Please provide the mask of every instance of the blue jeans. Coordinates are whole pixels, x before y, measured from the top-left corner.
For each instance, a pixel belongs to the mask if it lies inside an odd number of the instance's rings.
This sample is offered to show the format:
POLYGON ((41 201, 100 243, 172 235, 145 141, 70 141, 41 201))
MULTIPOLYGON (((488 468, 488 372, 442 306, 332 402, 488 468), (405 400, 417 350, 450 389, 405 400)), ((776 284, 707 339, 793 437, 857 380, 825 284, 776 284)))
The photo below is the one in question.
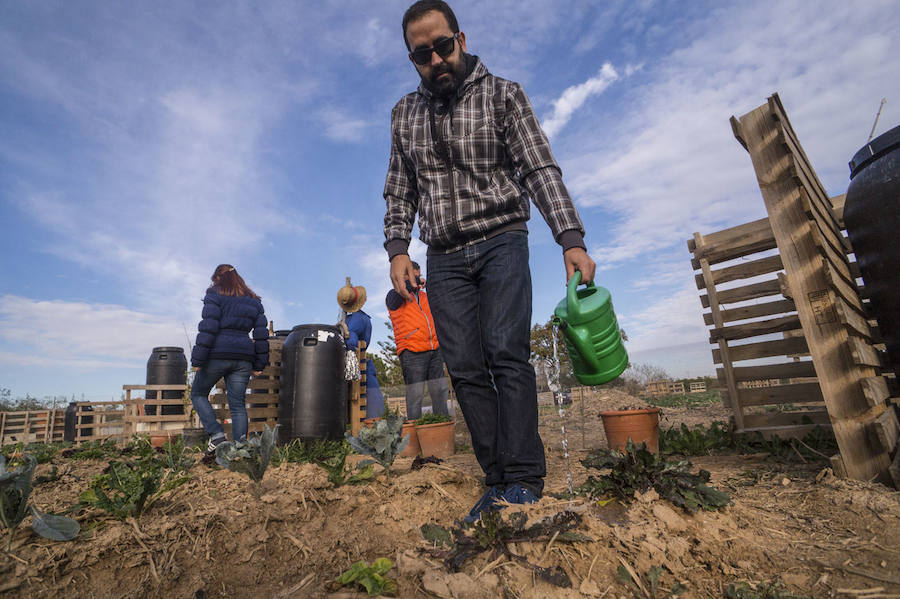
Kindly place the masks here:
POLYGON ((450 254, 431 254, 427 260, 429 299, 443 355, 461 408, 472 438, 474 453, 485 474, 485 483, 490 486, 517 483, 529 485, 540 495, 546 470, 543 445, 539 435, 535 371, 529 361, 532 294, 527 233, 513 230, 450 254))
POLYGON ((248 431, 248 419, 245 402, 246 389, 252 372, 252 363, 246 360, 211 359, 196 372, 191 389, 191 400, 205 431, 213 438, 224 436, 223 426, 216 420, 215 414, 208 398, 210 392, 219 379, 224 377, 227 397, 232 423, 232 440, 245 439, 248 431))
POLYGON ((423 398, 426 382, 432 402, 432 412, 438 414, 449 414, 447 404, 448 389, 443 369, 443 362, 440 349, 419 352, 405 350, 400 353, 399 358, 406 387, 406 397, 407 419, 413 420, 421 418, 423 398))

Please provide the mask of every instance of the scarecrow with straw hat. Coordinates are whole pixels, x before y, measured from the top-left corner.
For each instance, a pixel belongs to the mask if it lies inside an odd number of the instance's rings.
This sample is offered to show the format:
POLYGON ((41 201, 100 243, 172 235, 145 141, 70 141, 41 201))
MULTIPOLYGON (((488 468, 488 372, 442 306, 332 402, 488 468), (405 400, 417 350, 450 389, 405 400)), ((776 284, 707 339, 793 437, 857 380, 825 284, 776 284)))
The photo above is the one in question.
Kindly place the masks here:
MULTIPOLYGON (((347 347, 356 350, 361 340, 368 346, 370 342, 372 330, 371 317, 361 309, 366 300, 366 291, 364 286, 352 286, 351 278, 347 276, 345 285, 337 292, 337 301, 342 311, 342 318, 348 334, 347 347)), ((377 380, 375 366, 372 360, 367 357, 364 369, 366 376, 366 389, 367 395, 366 418, 380 417, 384 409, 384 399, 377 380)))

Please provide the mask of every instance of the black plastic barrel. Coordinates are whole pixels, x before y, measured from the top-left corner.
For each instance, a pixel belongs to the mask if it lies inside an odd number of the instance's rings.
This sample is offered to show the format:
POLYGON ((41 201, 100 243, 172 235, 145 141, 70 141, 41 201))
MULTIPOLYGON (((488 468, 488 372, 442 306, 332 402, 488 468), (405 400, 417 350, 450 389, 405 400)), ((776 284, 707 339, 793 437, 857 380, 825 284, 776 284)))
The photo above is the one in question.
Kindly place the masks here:
POLYGON ((307 440, 327 439, 338 440, 343 439, 347 418, 347 400, 348 386, 344 378, 345 348, 341 329, 336 326, 316 324, 295 326, 285 340, 282 352, 282 365, 279 398, 279 440, 284 443, 296 438, 307 440))
MULTIPOLYGON (((186 385, 187 361, 182 347, 154 347, 147 363, 146 378, 146 385, 186 385)), ((180 415, 184 413, 183 405, 168 405, 162 407, 161 415, 180 415)), ((162 399, 181 399, 184 393, 180 391, 162 391, 162 399)), ((156 406, 146 406, 145 413, 149 415, 156 415, 156 406)), ((149 399, 157 399, 157 391, 147 391, 145 397, 149 399)))
MULTIPOLYGON (((77 402, 70 402, 66 408, 64 422, 64 433, 63 440, 69 442, 75 442, 77 433, 76 424, 92 424, 93 422, 93 416, 83 416, 80 423, 78 421, 77 415, 78 409, 77 402)), ((86 428, 82 430, 82 436, 90 436, 94 433, 92 428, 86 428)), ((92 406, 85 406, 83 411, 92 411, 92 406)))
POLYGON ((856 153, 850 163, 851 179, 846 196, 844 214, 845 225, 864 281, 866 294, 871 300, 872 315, 877 319, 892 369, 900 376, 900 243, 896 240, 900 229, 900 125, 876 138, 856 153))

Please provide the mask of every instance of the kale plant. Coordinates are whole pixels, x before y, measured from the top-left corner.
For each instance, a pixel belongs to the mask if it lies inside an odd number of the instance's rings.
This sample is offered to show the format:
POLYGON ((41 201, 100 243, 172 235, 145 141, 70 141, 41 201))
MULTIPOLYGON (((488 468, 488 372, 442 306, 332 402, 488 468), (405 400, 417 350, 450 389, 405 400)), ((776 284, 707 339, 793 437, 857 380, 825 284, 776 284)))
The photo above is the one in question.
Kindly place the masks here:
MULTIPOLYGON (((0 520, 9 533, 6 550, 9 551, 15 530, 23 521, 29 510, 28 501, 32 488, 31 484, 37 460, 26 453, 18 461, 22 463, 15 469, 7 470, 6 457, 0 455, 0 520)), ((78 522, 70 518, 54 514, 43 514, 32 505, 30 510, 34 518, 32 528, 38 535, 54 540, 70 540, 76 537, 80 529, 78 522)))
POLYGON ((386 476, 390 474, 390 467, 399 453, 405 449, 409 442, 409 434, 401 436, 403 419, 398 413, 389 411, 370 428, 366 427, 361 429, 356 438, 345 432, 345 437, 353 449, 362 454, 371 456, 374 460, 385 468, 386 476))
POLYGON ((711 510, 723 507, 731 503, 729 495, 708 485, 711 474, 703 469, 696 475, 690 473, 691 465, 688 461, 667 462, 650 452, 643 443, 637 447, 629 439, 624 452, 602 450, 591 454, 581 463, 586 467, 601 470, 609 469, 609 473, 596 478, 591 476, 575 490, 577 494, 598 497, 612 494, 622 499, 631 499, 636 492, 645 492, 652 488, 662 497, 692 514, 700 509, 711 510))
POLYGON ((138 517, 153 505, 160 497, 189 480, 190 476, 178 475, 175 471, 167 470, 162 461, 153 457, 127 461, 111 461, 106 472, 94 478, 89 489, 80 495, 80 505, 102 509, 122 521, 132 516, 138 517))
POLYGON ((415 421, 415 425, 425 425, 449 422, 452 420, 449 415, 445 414, 435 413, 426 413, 420 418, 415 421))
POLYGON ((264 425, 264 431, 258 435, 250 435, 246 441, 226 442, 219 444, 216 448, 216 461, 219 465, 232 471, 246 474, 255 483, 254 494, 258 499, 261 494, 261 484, 265 471, 271 460, 275 447, 275 435, 279 425, 270 430, 268 425, 264 425))

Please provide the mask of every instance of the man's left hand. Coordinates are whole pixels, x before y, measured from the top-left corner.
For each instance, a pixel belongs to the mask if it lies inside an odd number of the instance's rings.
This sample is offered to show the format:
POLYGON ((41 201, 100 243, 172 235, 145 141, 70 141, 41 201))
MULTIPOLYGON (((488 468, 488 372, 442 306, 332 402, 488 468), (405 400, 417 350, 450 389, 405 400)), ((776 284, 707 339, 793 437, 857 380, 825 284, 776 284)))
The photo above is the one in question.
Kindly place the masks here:
POLYGON ((566 271, 566 283, 570 280, 576 270, 581 271, 581 283, 587 283, 592 282, 594 278, 596 268, 596 264, 585 250, 579 247, 574 247, 564 251, 564 260, 566 271))

